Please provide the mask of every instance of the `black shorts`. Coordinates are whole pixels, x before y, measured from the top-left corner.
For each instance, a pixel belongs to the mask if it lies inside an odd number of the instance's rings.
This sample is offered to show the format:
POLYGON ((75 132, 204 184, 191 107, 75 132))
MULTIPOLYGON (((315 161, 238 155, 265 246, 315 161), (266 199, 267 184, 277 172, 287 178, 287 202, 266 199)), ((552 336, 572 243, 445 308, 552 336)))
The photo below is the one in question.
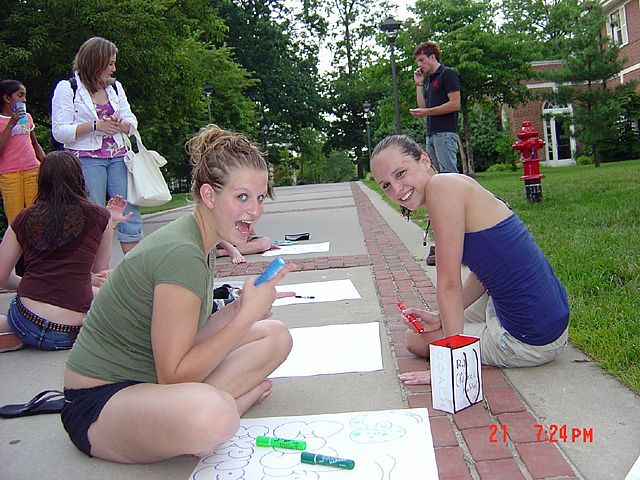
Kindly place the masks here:
POLYGON ((98 418, 102 410, 111 397, 124 388, 141 383, 136 381, 124 381, 90 388, 80 389, 64 389, 64 393, 66 401, 61 414, 61 418, 63 425, 71 440, 77 448, 87 455, 91 457, 91 445, 88 438, 88 431, 90 427, 98 418))

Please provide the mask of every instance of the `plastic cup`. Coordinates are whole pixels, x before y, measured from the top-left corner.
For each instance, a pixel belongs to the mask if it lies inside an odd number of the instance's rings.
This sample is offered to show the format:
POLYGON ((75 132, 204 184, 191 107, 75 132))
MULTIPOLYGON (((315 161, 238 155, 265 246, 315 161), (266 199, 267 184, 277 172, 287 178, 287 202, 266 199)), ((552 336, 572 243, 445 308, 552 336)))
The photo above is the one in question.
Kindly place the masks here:
POLYGON ((21 125, 26 125, 28 121, 27 117, 26 106, 24 102, 15 102, 12 106, 12 110, 17 110, 19 113, 19 118, 18 123, 23 124, 21 125))

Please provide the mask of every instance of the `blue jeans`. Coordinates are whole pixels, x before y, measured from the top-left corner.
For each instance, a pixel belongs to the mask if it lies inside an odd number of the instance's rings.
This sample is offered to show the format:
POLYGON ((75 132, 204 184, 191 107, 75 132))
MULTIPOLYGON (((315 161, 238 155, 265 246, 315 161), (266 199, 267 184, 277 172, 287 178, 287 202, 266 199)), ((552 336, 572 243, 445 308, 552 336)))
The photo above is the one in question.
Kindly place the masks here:
POLYGON ((427 152, 432 160, 433 167, 440 173, 458 173, 457 164, 457 154, 458 148, 457 133, 451 132, 441 132, 428 135, 426 145, 427 152))
POLYGON ((44 319, 45 326, 40 326, 35 324, 23 315, 19 310, 16 304, 16 297, 10 303, 7 315, 9 325, 14 333, 22 340, 24 344, 45 350, 59 350, 70 349, 75 341, 76 336, 63 332, 54 331, 50 327, 57 324, 44 319))
MULTIPOLYGON (((118 194, 127 200, 127 170, 123 157, 107 158, 80 157, 79 160, 81 164, 90 199, 100 206, 106 206, 107 193, 110 198, 118 194)), ((121 242, 135 242, 143 239, 142 222, 139 207, 129 203, 123 213, 134 212, 129 220, 118 225, 117 239, 121 242)))

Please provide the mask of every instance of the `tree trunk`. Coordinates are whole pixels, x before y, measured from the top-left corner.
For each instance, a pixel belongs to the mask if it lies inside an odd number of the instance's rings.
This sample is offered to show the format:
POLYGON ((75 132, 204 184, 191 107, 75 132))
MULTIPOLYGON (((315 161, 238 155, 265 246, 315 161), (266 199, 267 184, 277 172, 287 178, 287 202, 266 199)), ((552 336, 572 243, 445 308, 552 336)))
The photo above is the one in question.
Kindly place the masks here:
POLYGON ((468 105, 466 97, 461 97, 461 110, 463 122, 463 126, 466 150, 465 153, 463 148, 460 148, 463 167, 463 173, 474 178, 475 174, 475 170, 473 158, 473 151, 471 141, 472 136, 471 131, 469 118, 468 105))

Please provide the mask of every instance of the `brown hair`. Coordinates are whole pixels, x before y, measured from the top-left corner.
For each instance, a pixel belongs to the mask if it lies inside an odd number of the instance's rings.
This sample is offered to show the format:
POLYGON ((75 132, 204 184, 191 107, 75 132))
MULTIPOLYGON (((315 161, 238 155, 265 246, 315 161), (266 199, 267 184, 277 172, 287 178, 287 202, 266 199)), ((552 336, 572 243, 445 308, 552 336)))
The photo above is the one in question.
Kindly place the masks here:
POLYGON ((397 147, 405 154, 411 157, 416 161, 420 161, 421 156, 424 151, 420 145, 411 138, 405 135, 394 135, 386 137, 377 144, 371 156, 371 163, 374 158, 385 150, 392 147, 397 147))
POLYGON ((436 60, 440 63, 440 51, 438 46, 439 45, 433 42, 427 41, 419 44, 416 48, 413 54, 414 58, 421 54, 428 56, 435 55, 436 60))
MULTIPOLYGON (((233 171, 239 168, 254 168, 268 172, 268 165, 259 149, 243 135, 224 130, 215 125, 208 125, 200 130, 198 134, 186 143, 186 150, 191 159, 192 167, 192 181, 191 192, 195 199, 200 201, 200 187, 205 184, 211 185, 215 191, 219 191, 224 187, 233 171)), ((268 198, 274 198, 273 190, 270 182, 267 186, 267 194, 268 198)))
POLYGON ((81 81, 90 93, 94 93, 103 88, 115 82, 115 79, 110 79, 106 82, 99 76, 109 64, 113 55, 118 53, 117 47, 110 41, 100 37, 93 37, 85 41, 78 51, 73 63, 73 70, 78 73, 81 81))

